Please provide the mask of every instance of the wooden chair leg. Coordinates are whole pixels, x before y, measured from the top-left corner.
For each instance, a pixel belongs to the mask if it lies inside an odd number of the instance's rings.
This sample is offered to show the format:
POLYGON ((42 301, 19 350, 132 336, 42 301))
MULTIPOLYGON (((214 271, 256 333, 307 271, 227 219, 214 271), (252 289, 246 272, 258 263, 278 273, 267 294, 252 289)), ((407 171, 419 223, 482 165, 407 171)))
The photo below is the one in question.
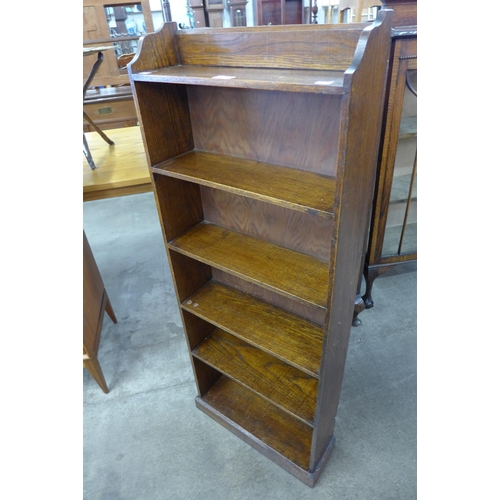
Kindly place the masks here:
POLYGON ((105 394, 110 393, 104 377, 101 367, 97 358, 92 359, 88 358, 83 360, 83 364, 93 378, 101 388, 105 394))

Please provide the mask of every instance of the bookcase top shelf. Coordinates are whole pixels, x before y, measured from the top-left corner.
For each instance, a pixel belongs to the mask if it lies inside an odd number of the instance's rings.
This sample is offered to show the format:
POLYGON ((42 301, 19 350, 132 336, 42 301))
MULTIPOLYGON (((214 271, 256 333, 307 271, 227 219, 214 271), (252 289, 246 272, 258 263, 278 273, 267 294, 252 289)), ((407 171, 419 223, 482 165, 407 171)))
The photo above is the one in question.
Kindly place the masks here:
POLYGON ((165 23, 159 31, 141 38, 136 56, 127 67, 131 81, 259 89, 344 95, 350 87, 348 75, 354 72, 363 58, 369 32, 377 26, 378 21, 371 26, 364 24, 338 25, 305 25, 293 27, 261 27, 179 30, 175 23, 165 23))

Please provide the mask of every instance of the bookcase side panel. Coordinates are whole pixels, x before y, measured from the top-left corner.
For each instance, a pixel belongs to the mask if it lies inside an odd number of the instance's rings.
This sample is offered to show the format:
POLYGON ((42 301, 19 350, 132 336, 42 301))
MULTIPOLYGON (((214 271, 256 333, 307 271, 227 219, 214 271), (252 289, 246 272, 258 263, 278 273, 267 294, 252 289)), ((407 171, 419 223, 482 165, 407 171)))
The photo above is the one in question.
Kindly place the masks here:
POLYGON ((195 184, 157 174, 153 174, 153 180, 158 209, 159 209, 160 220, 165 236, 166 242, 168 242, 184 233, 196 225, 203 221, 204 216, 199 186, 195 184))
POLYGON ((191 127, 188 98, 185 86, 181 85, 137 81, 133 83, 135 100, 146 152, 150 167, 160 162, 186 152, 192 150, 194 145, 191 127))
POLYGON ((168 254, 171 266, 172 273, 177 293, 179 304, 190 297, 194 293, 209 281, 212 277, 212 272, 210 266, 172 250, 168 249, 168 254))
POLYGON ((321 370, 315 433, 311 461, 312 469, 317 465, 332 439, 348 347, 358 279, 362 264, 368 231, 369 220, 374 191, 378 152, 380 139, 384 96, 391 42, 392 11, 388 11, 365 33, 365 39, 359 43, 364 52, 358 55, 357 62, 351 74, 346 76, 350 89, 344 100, 346 118, 341 147, 341 169, 338 180, 339 210, 337 243, 332 255, 335 270, 330 313, 323 348, 323 361, 321 370))
POLYGON ((337 155, 338 120, 341 100, 339 96, 303 93, 231 88, 221 88, 197 86, 189 86, 188 91, 195 149, 266 162, 335 177, 336 173, 335 162, 337 155))
POLYGON ((198 391, 200 397, 203 397, 214 385, 221 376, 222 374, 211 366, 204 363, 191 355, 190 355, 198 391))

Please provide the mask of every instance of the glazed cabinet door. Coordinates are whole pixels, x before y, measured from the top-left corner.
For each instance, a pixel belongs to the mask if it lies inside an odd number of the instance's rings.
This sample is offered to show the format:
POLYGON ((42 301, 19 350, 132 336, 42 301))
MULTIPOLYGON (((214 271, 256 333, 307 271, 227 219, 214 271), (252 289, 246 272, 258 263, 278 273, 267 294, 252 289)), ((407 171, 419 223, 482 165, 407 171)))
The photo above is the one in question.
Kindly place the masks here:
POLYGON ((392 170, 392 176, 382 248, 382 258, 416 258, 417 248, 417 58, 406 58, 404 54, 399 61, 395 91, 396 106, 401 111, 394 115, 391 130, 391 142, 390 146, 395 152, 391 155, 393 163, 388 165, 389 174, 392 170))
POLYGON ((372 219, 364 271, 366 289, 363 299, 366 308, 373 307, 372 288, 374 280, 381 274, 396 265, 416 261, 417 257, 417 40, 415 31, 409 36, 394 37, 393 44, 392 65, 387 93, 384 129, 380 148, 378 177, 372 214, 372 219))

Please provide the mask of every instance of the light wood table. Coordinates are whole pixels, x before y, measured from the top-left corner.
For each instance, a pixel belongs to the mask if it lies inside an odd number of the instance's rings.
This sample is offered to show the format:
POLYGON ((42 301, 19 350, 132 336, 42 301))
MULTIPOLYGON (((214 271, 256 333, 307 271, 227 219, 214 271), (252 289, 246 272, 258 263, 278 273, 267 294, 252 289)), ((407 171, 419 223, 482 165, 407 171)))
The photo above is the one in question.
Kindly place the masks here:
POLYGON ((89 132, 85 133, 97 169, 92 170, 83 154, 83 201, 87 201, 152 191, 152 187, 146 157, 139 126, 116 129, 105 131, 115 144, 111 146, 104 142, 97 132, 89 132))

